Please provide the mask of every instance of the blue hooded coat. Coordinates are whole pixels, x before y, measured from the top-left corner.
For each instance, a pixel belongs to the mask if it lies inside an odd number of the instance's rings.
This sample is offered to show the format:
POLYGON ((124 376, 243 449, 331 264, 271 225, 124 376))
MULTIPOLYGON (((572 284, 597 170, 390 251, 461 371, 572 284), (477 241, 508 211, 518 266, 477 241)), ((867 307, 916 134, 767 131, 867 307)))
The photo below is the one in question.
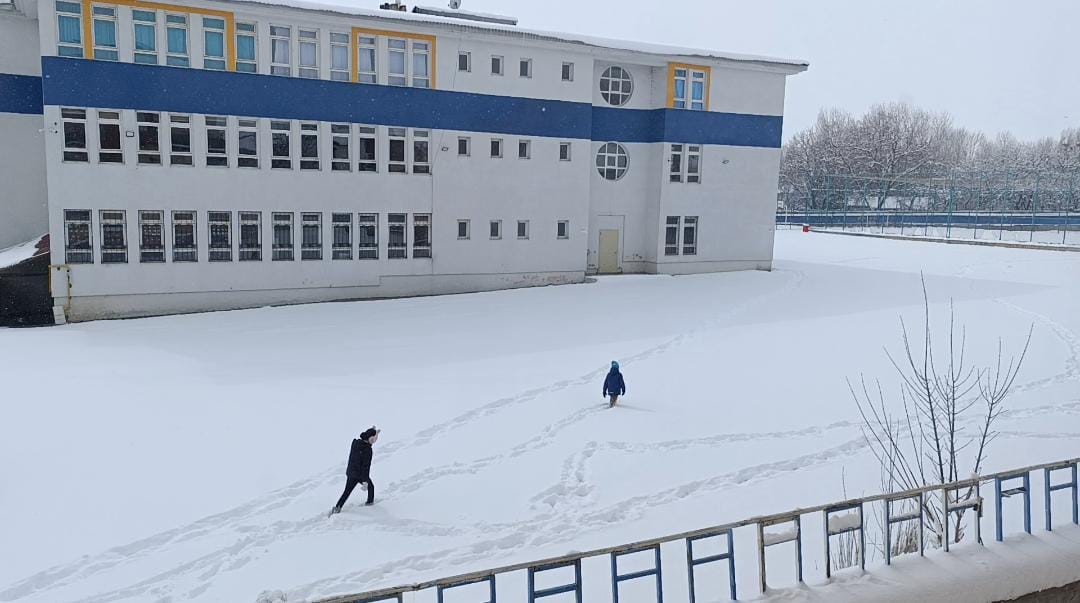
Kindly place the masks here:
POLYGON ((617 365, 613 365, 605 379, 603 387, 603 396, 618 395, 624 395, 626 391, 625 383, 622 375, 617 365))

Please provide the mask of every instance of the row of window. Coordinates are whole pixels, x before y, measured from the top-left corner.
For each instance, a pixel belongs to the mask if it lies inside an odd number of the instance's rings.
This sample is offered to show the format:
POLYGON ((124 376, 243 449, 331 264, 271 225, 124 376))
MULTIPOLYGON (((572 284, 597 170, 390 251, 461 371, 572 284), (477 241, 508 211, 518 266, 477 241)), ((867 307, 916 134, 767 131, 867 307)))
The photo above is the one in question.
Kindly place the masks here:
POLYGON ((665 245, 664 252, 666 256, 691 255, 696 255, 697 249, 697 238, 698 216, 667 216, 665 226, 665 245))
MULTIPOLYGON (((424 88, 434 88, 433 59, 436 39, 429 35, 384 32, 354 28, 338 32, 288 25, 266 24, 262 31, 269 37, 269 74, 274 75, 424 88), (329 54, 323 55, 324 43, 328 43, 329 54)), ((193 59, 204 69, 259 73, 259 25, 253 22, 236 21, 232 49, 226 39, 232 15, 226 12, 199 9, 189 12, 139 7, 130 9, 131 60, 140 64, 193 67, 193 59), (192 36, 198 39, 201 57, 192 57, 192 36)), ((82 2, 55 0, 58 56, 120 61, 120 19, 127 20, 127 13, 114 4, 91 4, 91 15, 84 15, 82 2), (83 18, 91 19, 89 45, 83 38, 83 18)), ((672 108, 702 110, 708 107, 709 68, 677 64, 669 66, 672 108)), ((601 96, 609 105, 624 106, 632 96, 634 85, 629 69, 612 65, 604 70, 599 81, 601 96)), ((506 69, 506 56, 493 54, 489 55, 491 75, 504 76, 506 69)), ((459 51, 457 68, 462 72, 473 71, 473 52, 459 51)), ((524 57, 518 59, 518 77, 533 78, 533 59, 524 57)), ((574 62, 562 62, 560 76, 566 83, 574 79, 574 62)))
MULTIPOLYGON (((208 211, 207 259, 212 262, 232 262, 234 255, 234 233, 238 233, 236 256, 239 261, 263 261, 263 214, 259 211, 236 211, 236 230, 232 211, 208 211)), ((330 259, 338 260, 365 259, 379 260, 379 214, 367 213, 353 213, 332 213, 330 223, 330 259)), ((94 263, 92 210, 64 210, 65 260, 68 264, 94 263)), ((128 263, 127 211, 123 210, 100 210, 98 219, 100 228, 100 260, 102 264, 128 263)), ((166 262, 166 212, 159 210, 140 210, 138 214, 138 251, 140 264, 166 262)), ((175 210, 169 215, 172 238, 171 253, 173 262, 198 262, 197 211, 175 210)), ((271 257, 272 261, 293 261, 296 257, 296 225, 294 212, 271 212, 271 257)), ((300 260, 324 260, 323 213, 302 211, 299 215, 300 260)), ((386 258, 391 259, 408 259, 410 246, 408 237, 409 213, 391 213, 386 215, 386 258)), ((412 214, 412 258, 431 258, 431 214, 412 214)), ((471 239, 471 220, 464 219, 457 222, 457 239, 471 239)), ((501 220, 490 220, 489 239, 501 239, 503 235, 501 220)), ((530 239, 530 221, 517 221, 517 239, 530 239)), ((569 239, 569 221, 559 220, 556 226, 557 239, 569 239)))

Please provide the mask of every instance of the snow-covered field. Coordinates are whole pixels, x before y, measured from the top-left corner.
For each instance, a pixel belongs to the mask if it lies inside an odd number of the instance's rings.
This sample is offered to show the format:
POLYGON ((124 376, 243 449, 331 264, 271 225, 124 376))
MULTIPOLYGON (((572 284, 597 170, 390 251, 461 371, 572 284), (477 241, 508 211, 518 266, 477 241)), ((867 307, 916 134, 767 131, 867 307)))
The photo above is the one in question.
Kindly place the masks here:
POLYGON ((995 228, 991 224, 978 228, 944 227, 940 226, 928 227, 908 227, 890 226, 850 227, 843 229, 834 226, 831 230, 846 231, 899 236, 962 239, 988 241, 997 241, 1062 246, 1080 246, 1080 230, 1014 230, 995 228))
MULTIPOLYGON (((984 362, 994 357, 997 336, 1018 345, 1034 322, 1032 348, 985 470, 991 471, 1076 456, 1080 445, 1080 254, 903 242, 782 231, 777 233, 776 270, 684 277, 622 276, 583 285, 436 298, 328 304, 0 331, 3 419, 0 423, 0 601, 207 601, 252 602, 263 589, 284 589, 291 601, 414 581, 655 536, 843 498, 879 491, 879 476, 862 437, 844 377, 881 376, 888 393, 896 394, 896 380, 882 348, 899 345, 899 316, 916 323, 921 315, 920 271, 925 273, 936 319, 952 297, 967 328, 971 358, 984 362), (374 423, 383 429, 372 468, 380 503, 365 509, 360 489, 339 516, 325 517, 344 484, 344 464, 351 438, 374 423), (611 359, 622 363, 629 391, 621 406, 609 411, 601 397, 601 380, 611 359)), ((748 554, 738 571, 752 585, 755 565, 748 554)))

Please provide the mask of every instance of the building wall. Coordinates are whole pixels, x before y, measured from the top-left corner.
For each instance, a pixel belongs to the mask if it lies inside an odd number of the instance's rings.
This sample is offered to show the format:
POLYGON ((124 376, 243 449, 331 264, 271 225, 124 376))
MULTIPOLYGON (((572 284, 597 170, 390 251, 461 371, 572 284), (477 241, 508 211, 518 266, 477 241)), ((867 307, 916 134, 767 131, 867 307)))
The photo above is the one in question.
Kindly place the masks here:
POLYGON ((30 240, 43 234, 48 230, 47 196, 45 182, 43 119, 41 114, 40 79, 40 56, 38 52, 38 28, 36 20, 21 13, 0 13, 0 134, 0 203, 0 249, 30 240), (36 101, 27 97, 36 92, 36 101))
MULTIPOLYGON (((270 76, 270 25, 290 26, 295 76, 297 29, 317 29, 320 40, 319 78, 330 80, 329 34, 358 28, 384 30, 387 25, 280 7, 198 2, 199 7, 234 11, 237 22, 255 22, 258 32, 258 75, 203 71, 201 20, 189 19, 191 70, 55 58, 56 30, 51 6, 43 5, 40 34, 45 80, 44 131, 54 265, 64 262, 65 209, 92 210, 95 263, 70 265, 54 270, 53 288, 68 294, 56 300, 73 320, 334 300, 450 293, 578 282, 597 270, 599 230, 620 230, 620 271, 682 273, 769 267, 785 70, 711 62, 709 112, 669 110, 669 58, 653 55, 403 23, 394 31, 435 36, 435 91, 270 76), (139 210, 165 211, 165 257, 171 258, 170 211, 197 211, 198 263, 140 263, 139 210), (163 157, 167 155, 169 115, 191 115, 193 167, 139 164, 137 110, 159 114, 163 157), (379 259, 330 260, 331 214, 351 212, 355 251, 357 213, 379 215, 379 259), (388 173, 388 126, 429 131, 431 175, 388 173), (104 209, 125 211, 128 260, 123 264, 100 263, 101 213, 104 209), (86 109, 89 162, 64 162, 61 106, 86 109), (120 110, 123 164, 98 164, 96 113, 100 110, 120 110), (668 256, 664 252, 664 221, 667 215, 698 217, 697 253, 668 256), (671 142, 702 145, 701 183, 668 183, 671 142), (232 262, 207 262, 210 211, 232 211, 232 262), (238 261, 238 211, 261 211, 262 261, 238 261), (207 166, 204 115, 228 116, 228 168, 207 166), (624 106, 610 107, 597 85, 605 69, 617 65, 631 72, 635 92, 624 106), (237 168, 237 119, 257 118, 260 168, 237 168), (607 142, 619 142, 630 155, 629 171, 617 181, 605 180, 596 169, 596 152, 607 142), (356 127, 376 125, 379 132, 379 172, 356 171, 356 127), (291 119, 292 170, 270 169, 272 119, 291 119), (321 213, 324 260, 300 260, 301 213, 321 213), (293 213, 294 261, 272 261, 273 212, 293 213), (331 123, 348 123, 353 130, 349 172, 330 171, 331 123), (408 214, 409 259, 387 259, 387 214, 408 214), (320 171, 299 170, 301 121, 318 121, 320 171), (432 258, 413 258, 412 228, 415 215, 431 215, 432 258), (471 52, 471 70, 458 70, 458 51, 471 52), (503 75, 491 74, 491 56, 503 56, 503 75), (562 63, 574 63, 574 80, 561 81, 562 63), (519 60, 531 59, 531 77, 519 75, 519 60), (491 140, 502 140, 502 157, 490 157, 491 140), (561 144, 570 144, 572 160, 559 161, 561 144), (518 142, 529 142, 529 158, 518 158, 518 142), (469 220, 469 236, 459 237, 458 220, 469 220), (488 235, 492 220, 502 222, 500 237, 488 235), (468 138, 471 152, 459 155, 458 139, 468 138), (528 237, 518 237, 517 221, 528 221, 528 237), (566 221, 568 237, 557 237, 556 226, 566 221)), ((133 61, 130 8, 119 6, 117 27, 121 63, 133 61)))

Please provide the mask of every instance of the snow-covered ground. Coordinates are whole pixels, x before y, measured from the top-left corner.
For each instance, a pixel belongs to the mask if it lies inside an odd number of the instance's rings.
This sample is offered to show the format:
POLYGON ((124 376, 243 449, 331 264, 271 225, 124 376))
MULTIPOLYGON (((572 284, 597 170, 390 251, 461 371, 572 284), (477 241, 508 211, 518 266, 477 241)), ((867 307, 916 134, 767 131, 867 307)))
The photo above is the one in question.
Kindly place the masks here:
MULTIPOLYGON (((3 419, 0 423, 0 601, 252 601, 264 589, 285 589, 291 601, 414 581, 650 537, 845 498, 879 491, 879 477, 862 437, 844 377, 881 376, 887 393, 896 394, 896 380, 882 348, 899 349, 899 316, 916 323, 921 315, 920 271, 925 274, 936 319, 952 297, 967 330, 971 359, 986 362, 995 357, 997 336, 1018 345, 1034 322, 1031 350, 985 470, 990 471, 1077 456, 1080 422, 1080 253, 925 244, 783 231, 777 234, 776 270, 682 277, 622 276, 582 285, 435 298, 328 304, 0 331, 3 419), (372 467, 380 504, 365 509, 360 488, 339 516, 325 517, 343 485, 349 440, 374 422, 383 430, 372 467), (600 395, 603 374, 612 358, 623 365, 629 391, 619 408, 608 410, 600 395)), ((739 565, 740 583, 752 586, 756 569, 750 548, 739 565)))

